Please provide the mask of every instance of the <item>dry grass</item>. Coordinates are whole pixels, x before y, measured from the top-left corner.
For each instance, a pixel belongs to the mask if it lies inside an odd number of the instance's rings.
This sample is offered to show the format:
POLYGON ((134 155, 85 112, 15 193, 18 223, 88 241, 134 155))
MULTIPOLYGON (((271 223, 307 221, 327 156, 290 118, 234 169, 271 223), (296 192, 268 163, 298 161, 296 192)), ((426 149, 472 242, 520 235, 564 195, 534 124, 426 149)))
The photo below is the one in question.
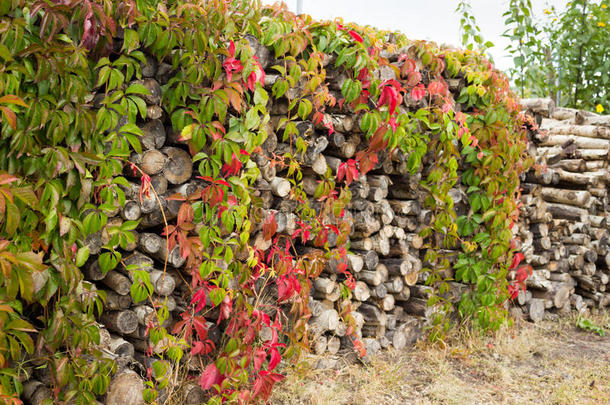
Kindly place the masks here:
MULTIPOLYGON (((270 402, 274 404, 501 404, 531 403, 542 404, 610 404, 610 336, 602 337, 575 328, 576 318, 569 318, 557 321, 547 321, 537 325, 521 323, 512 328, 502 330, 493 337, 476 336, 463 333, 453 337, 445 350, 425 344, 406 351, 389 351, 375 357, 369 365, 356 364, 340 357, 333 367, 315 368, 317 362, 329 364, 337 360, 312 356, 309 360, 315 367, 301 367, 300 371, 293 370, 275 391, 270 402)), ((607 311, 589 317, 599 325, 610 325, 610 317, 607 311)))

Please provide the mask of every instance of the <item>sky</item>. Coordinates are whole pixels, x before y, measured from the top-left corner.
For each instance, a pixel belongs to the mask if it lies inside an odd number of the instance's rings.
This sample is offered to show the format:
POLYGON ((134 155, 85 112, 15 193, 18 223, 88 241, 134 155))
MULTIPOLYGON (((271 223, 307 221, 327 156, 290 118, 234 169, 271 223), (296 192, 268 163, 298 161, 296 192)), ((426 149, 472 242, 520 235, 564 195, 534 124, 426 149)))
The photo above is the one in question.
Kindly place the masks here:
MULTIPOLYGON (((454 12, 460 0, 302 0, 303 12, 317 19, 331 20, 341 16, 345 22, 354 22, 360 25, 370 25, 377 28, 402 31, 409 39, 422 39, 459 46, 460 42, 459 25, 459 16, 454 12)), ((504 70, 512 66, 512 62, 504 49, 509 43, 502 35, 505 29, 502 15, 507 9, 508 0, 470 0, 472 10, 485 40, 493 42, 495 46, 489 50, 493 57, 497 67, 504 70)), ((568 0, 532 0, 535 15, 542 15, 544 9, 551 4, 561 10, 568 0)), ((296 11, 297 0, 284 0, 291 11, 296 11)), ((276 0, 263 0, 263 4, 274 4, 276 0)))

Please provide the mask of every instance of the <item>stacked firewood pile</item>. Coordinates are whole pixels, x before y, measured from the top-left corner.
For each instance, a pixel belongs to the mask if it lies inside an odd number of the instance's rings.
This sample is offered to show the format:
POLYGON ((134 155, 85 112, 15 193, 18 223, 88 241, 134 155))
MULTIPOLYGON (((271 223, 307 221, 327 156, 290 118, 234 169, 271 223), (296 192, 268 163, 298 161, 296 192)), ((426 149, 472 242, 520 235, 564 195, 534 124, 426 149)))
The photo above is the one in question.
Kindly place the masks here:
MULTIPOLYGON (((533 275, 527 280, 528 290, 516 299, 532 320, 541 319, 547 309, 556 308, 562 311, 610 304, 610 294, 606 290, 609 274, 610 255, 608 249, 607 190, 610 123, 600 117, 566 109, 554 110, 540 100, 526 103, 548 131, 532 132, 534 145, 530 150, 550 167, 542 173, 530 172, 523 177, 522 218, 515 230, 520 238, 526 261, 534 267, 533 275)), ((155 193, 141 195, 140 174, 127 164, 124 173, 132 182, 125 190, 127 201, 123 208, 118 208, 103 230, 88 239, 91 257, 84 269, 85 277, 108 295, 104 312, 100 319, 103 346, 110 357, 135 359, 145 371, 154 360, 146 354, 158 350, 150 347, 147 328, 156 316, 151 303, 134 304, 130 295, 136 269, 148 271, 154 290, 154 301, 165 304, 170 312, 166 325, 170 329, 178 314, 187 308, 189 299, 188 274, 178 246, 169 252, 162 233, 165 221, 176 219, 181 202, 168 197, 177 194, 187 196, 201 187, 204 181, 196 179, 188 148, 172 128, 167 112, 161 106, 162 87, 171 77, 171 66, 148 57, 142 68, 143 79, 139 82, 151 92, 144 97, 147 107, 147 120, 141 123, 143 153, 130 156, 130 161, 150 177, 155 193), (128 245, 123 254, 125 264, 106 274, 101 271, 97 256, 111 237, 111 228, 136 219, 141 222, 133 232, 136 241, 128 245)), ((433 310, 426 305, 432 288, 425 286, 423 240, 418 233, 434 219, 424 204, 425 193, 419 184, 423 173, 408 174, 405 154, 395 151, 380 154, 378 163, 372 171, 357 178, 350 186, 352 198, 345 215, 352 220, 348 269, 356 279, 351 302, 356 323, 355 334, 362 338, 369 354, 390 346, 400 349, 421 337, 422 326, 433 310)), ((320 178, 329 168, 336 176, 339 166, 365 148, 367 138, 360 132, 359 115, 344 108, 328 110, 319 126, 308 120, 295 123, 300 135, 308 144, 307 152, 299 157, 303 168, 302 185, 314 208, 320 205, 313 196, 320 178), (335 131, 329 135, 330 123, 335 131)), ((274 132, 278 122, 289 112, 287 99, 270 100, 271 119, 262 152, 252 157, 261 173, 255 185, 262 204, 257 213, 259 219, 274 215, 278 233, 292 235, 297 227, 295 211, 298 203, 291 198, 291 184, 286 177, 286 171, 272 161, 291 149, 274 132)), ((312 347, 316 353, 336 353, 343 348, 350 348, 353 341, 345 336, 348 328, 339 315, 342 306, 340 284, 343 280, 335 260, 330 260, 321 276, 314 281, 310 299, 312 347)), ((270 91, 278 77, 270 67, 275 63, 268 50, 250 38, 258 59, 267 72, 264 86, 270 91)), ((327 61, 327 78, 332 93, 339 99, 344 76, 327 61)), ((251 243, 264 250, 272 243, 263 237, 262 220, 253 231, 251 243)), ((213 313, 207 315, 210 339, 217 343, 222 334, 213 313)), ((123 403, 123 391, 115 383, 106 403, 123 403)), ((416 101, 407 96, 400 109, 412 110, 422 107, 426 100, 416 101)), ((456 206, 468 204, 464 190, 456 187, 452 192, 456 206)), ((456 100, 464 83, 459 79, 449 79, 449 88, 456 100)), ((394 78, 394 71, 386 67, 374 73, 385 80, 394 78)), ((452 282, 451 295, 458 299, 464 286, 452 282)), ((297 248, 304 253, 314 249, 312 240, 297 248)), ((41 384, 30 387, 32 404, 41 384)), ((337 244, 329 232, 329 245, 332 249, 337 244)), ((100 95, 94 98, 94 108, 104 97, 100 95)), ((388 55, 390 61, 397 61, 398 55, 388 55)), ((45 375, 38 375, 38 380, 45 382, 45 375)), ((194 387, 192 395, 200 400, 194 387)))
POLYGON ((529 151, 537 158, 538 167, 522 176, 522 211, 521 220, 516 231, 521 240, 525 261, 533 267, 533 274, 526 280, 528 290, 519 294, 517 302, 532 321, 542 320, 546 311, 568 312, 572 309, 582 311, 589 307, 601 308, 610 305, 610 290, 606 289, 610 276, 610 251, 608 247, 608 226, 610 222, 608 199, 610 135, 610 118, 587 112, 564 108, 554 109, 552 101, 547 99, 522 100, 523 105, 535 119, 540 129, 531 132, 532 146, 529 151))

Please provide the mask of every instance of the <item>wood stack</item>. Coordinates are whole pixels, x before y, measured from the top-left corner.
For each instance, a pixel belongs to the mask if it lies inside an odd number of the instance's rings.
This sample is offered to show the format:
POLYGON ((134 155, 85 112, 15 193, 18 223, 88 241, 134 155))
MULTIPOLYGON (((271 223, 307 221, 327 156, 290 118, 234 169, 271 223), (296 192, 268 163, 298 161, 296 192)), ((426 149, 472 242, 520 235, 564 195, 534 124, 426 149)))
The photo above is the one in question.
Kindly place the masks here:
POLYGON ((547 310, 566 312, 572 309, 582 311, 589 307, 604 307, 610 305, 610 290, 606 291, 609 278, 610 255, 608 249, 608 184, 610 180, 608 169, 608 158, 610 150, 610 119, 594 114, 566 108, 553 109, 548 99, 523 100, 523 104, 540 124, 540 129, 531 133, 539 169, 525 174, 522 179, 522 215, 516 234, 521 240, 521 246, 526 262, 533 267, 533 274, 527 281, 528 291, 520 293, 517 301, 532 320, 541 320, 547 310))
MULTIPOLYGON (((161 235, 165 220, 171 221, 177 217, 181 202, 168 198, 176 193, 187 197, 207 184, 196 178, 188 149, 172 129, 168 115, 160 106, 160 86, 167 82, 172 68, 161 63, 144 66, 145 77, 142 83, 155 95, 144 98, 151 112, 141 125, 143 153, 131 155, 130 160, 150 176, 156 193, 140 195, 139 174, 126 164, 124 174, 133 182, 124 188, 128 202, 115 212, 104 229, 88 239, 92 258, 85 268, 85 277, 107 293, 106 310, 99 320, 110 333, 106 348, 110 355, 133 357, 147 369, 151 360, 145 353, 158 351, 160 347, 151 347, 146 331, 156 321, 152 305, 165 302, 171 314, 165 324, 170 330, 178 314, 186 309, 190 293, 184 259, 177 248, 170 251, 166 241, 161 235), (121 266, 105 275, 96 260, 102 245, 108 242, 111 228, 139 218, 140 224, 133 232, 135 239, 122 253, 129 270, 121 266), (134 304, 129 296, 134 276, 133 268, 148 272, 155 291, 154 302, 134 304)), ((527 262, 534 266, 534 275, 527 281, 529 290, 518 298, 532 319, 539 319, 548 308, 564 309, 608 305, 607 291, 609 256, 607 250, 607 179, 608 127, 587 115, 588 124, 575 129, 574 124, 548 119, 542 125, 549 128, 550 135, 533 134, 540 158, 553 162, 547 172, 527 173, 523 180, 523 216, 515 231, 520 238, 527 262)), ((351 304, 355 321, 355 334, 362 338, 369 352, 388 347, 402 348, 420 338, 423 324, 434 315, 435 308, 426 306, 431 288, 424 285, 426 275, 422 273, 425 242, 418 233, 434 220, 432 212, 424 208, 425 193, 419 186, 423 173, 408 174, 405 153, 380 153, 378 164, 366 175, 360 175, 350 186, 353 197, 344 216, 353 219, 349 241, 350 251, 345 264, 356 280, 351 304)), ((359 131, 358 114, 330 109, 319 126, 307 120, 294 123, 300 135, 308 145, 307 151, 297 156, 303 168, 302 186, 314 209, 321 206, 314 196, 320 178, 329 170, 336 174, 340 165, 366 148, 366 136, 359 131), (324 123, 333 124, 334 133, 330 134, 324 123)), ((292 235, 296 228, 298 202, 292 196, 286 169, 272 163, 272 157, 290 151, 289 143, 281 142, 274 129, 287 112, 287 99, 270 100, 271 124, 267 129, 268 135, 260 153, 251 157, 261 172, 255 184, 255 195, 262 201, 253 214, 256 219, 250 242, 265 251, 272 243, 263 237, 262 224, 273 213, 277 226, 277 232, 292 235)), ((334 353, 351 346, 352 340, 346 337, 349 328, 339 315, 347 302, 342 302, 340 263, 330 260, 319 278, 314 281, 310 301, 312 316, 309 323, 315 353, 334 353)), ((258 59, 267 70, 265 85, 270 90, 277 78, 270 68, 272 56, 256 45, 258 59)), ((219 311, 208 314, 209 338, 217 343, 223 331, 215 323, 219 311)), ((465 190, 457 187, 451 191, 457 209, 468 208, 465 190)), ((333 89, 338 88, 341 74, 327 65, 327 77, 333 89)), ((466 286, 452 282, 448 296, 456 302, 466 286)), ((296 248, 302 252, 312 252, 314 235, 296 248)), ((418 108, 416 101, 406 97, 402 110, 418 108)), ((329 232, 328 246, 336 248, 336 238, 329 232)), ((451 91, 459 94, 459 85, 449 83, 451 91)), ((455 252, 446 251, 449 257, 455 257, 455 252)))

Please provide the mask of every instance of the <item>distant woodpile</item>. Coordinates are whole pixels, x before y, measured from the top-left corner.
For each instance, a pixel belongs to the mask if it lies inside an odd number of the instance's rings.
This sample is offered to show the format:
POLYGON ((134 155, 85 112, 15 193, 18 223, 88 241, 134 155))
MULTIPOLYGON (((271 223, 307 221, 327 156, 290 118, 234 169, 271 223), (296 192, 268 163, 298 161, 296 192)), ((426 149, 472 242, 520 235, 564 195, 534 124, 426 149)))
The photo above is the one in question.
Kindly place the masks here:
POLYGON ((555 108, 550 99, 525 99, 521 103, 535 118, 540 129, 531 133, 532 146, 529 151, 536 159, 542 171, 531 170, 522 177, 522 212, 517 234, 521 239, 521 248, 527 262, 533 266, 533 275, 526 281, 528 290, 519 294, 517 301, 523 311, 533 322, 542 319, 547 311, 566 313, 572 309, 581 312, 588 307, 604 308, 610 305, 610 291, 606 290, 610 275, 610 251, 608 247, 608 228, 610 224, 608 190, 610 179, 608 168, 610 141, 610 117, 567 108, 555 108))

